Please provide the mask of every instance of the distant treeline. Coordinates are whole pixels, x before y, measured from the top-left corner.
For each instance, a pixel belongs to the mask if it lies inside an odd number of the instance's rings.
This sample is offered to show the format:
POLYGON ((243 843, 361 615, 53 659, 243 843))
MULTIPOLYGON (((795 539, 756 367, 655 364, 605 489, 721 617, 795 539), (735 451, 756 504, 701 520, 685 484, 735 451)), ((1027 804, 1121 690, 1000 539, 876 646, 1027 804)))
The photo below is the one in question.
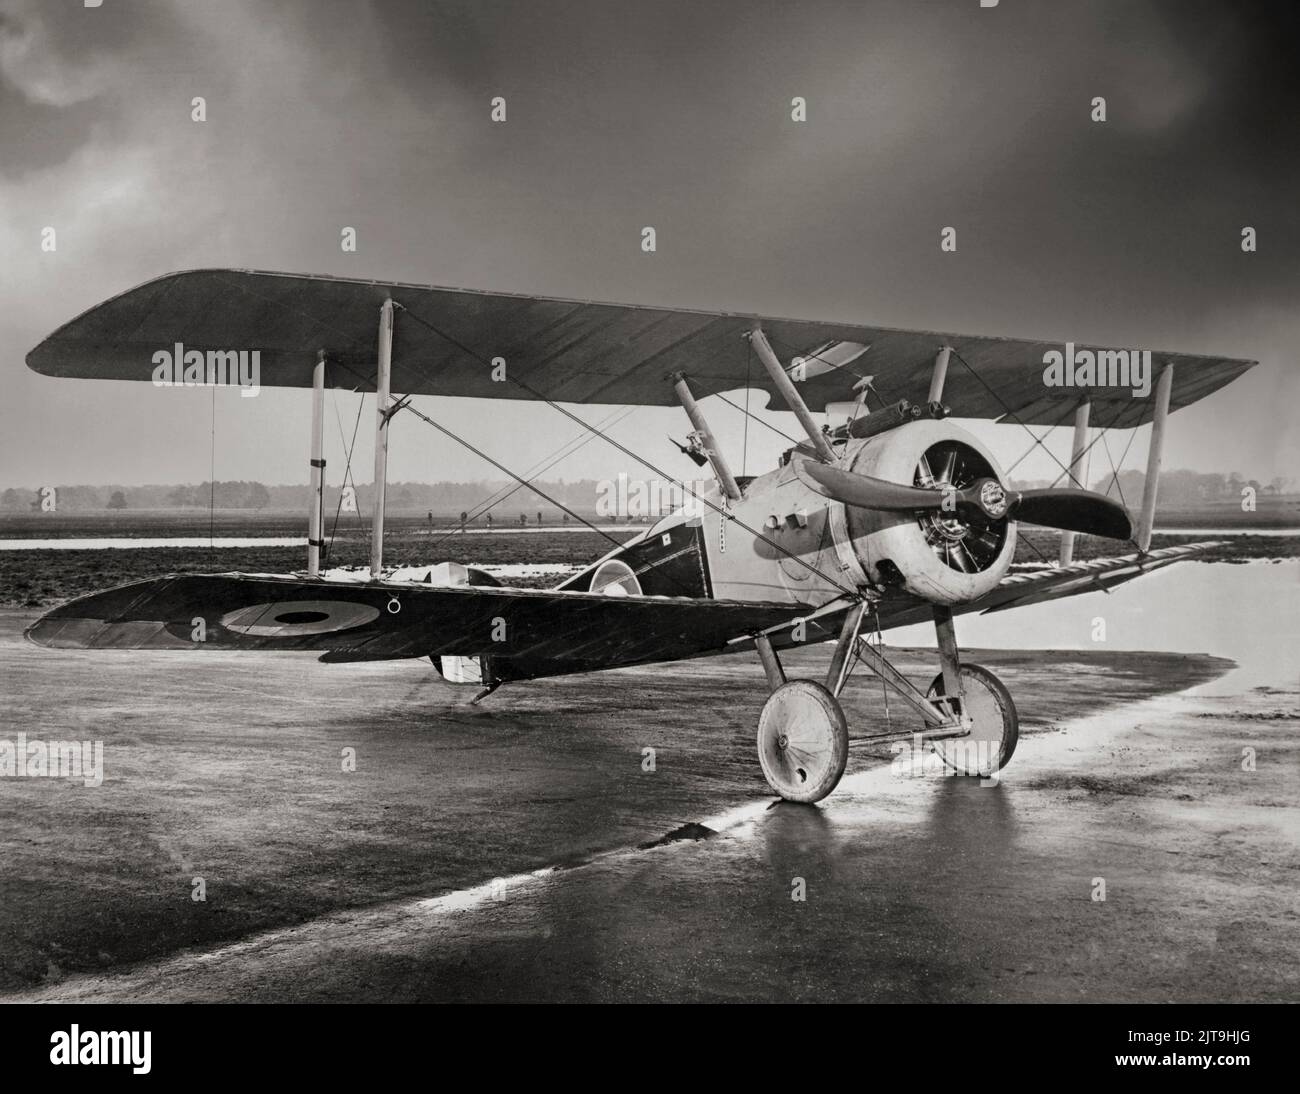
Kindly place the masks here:
MULTIPOLYGON (((174 509, 307 510, 310 494, 308 485, 267 485, 253 481, 220 481, 214 484, 121 486, 55 485, 58 511, 174 509)), ((467 512, 508 491, 515 490, 497 511, 497 517, 514 512, 557 511, 534 491, 507 480, 435 483, 389 483, 386 504, 392 510, 429 510, 439 514, 467 512)), ((1228 474, 1173 470, 1162 474, 1159 500, 1162 508, 1241 500, 1243 487, 1252 487, 1260 497, 1287 493, 1296 488, 1296 480, 1277 477, 1263 483, 1234 472, 1228 474)), ((538 481, 537 486, 559 502, 581 513, 591 514, 609 486, 589 479, 570 482, 538 481)), ((1145 476, 1140 470, 1122 471, 1116 485, 1108 474, 1094 480, 1090 488, 1135 505, 1142 493, 1145 476)), ((9 488, 0 493, 0 511, 25 512, 41 509, 41 490, 9 488)), ((374 487, 360 483, 355 498, 359 513, 369 513, 374 487)), ((340 488, 336 485, 325 489, 325 510, 332 514, 340 504, 340 488)), ((1021 489, 1051 485, 1051 481, 1013 481, 1011 485, 1021 489)))
MULTIPOLYGON (((1278 476, 1266 482, 1243 477, 1239 472, 1223 473, 1203 473, 1187 470, 1165 470, 1160 477, 1159 500, 1161 507, 1181 507, 1218 502, 1241 502, 1244 487, 1251 487, 1258 496, 1271 496, 1289 493, 1296 488, 1297 481, 1278 476)), ((1126 470, 1115 476, 1109 473, 1093 480, 1089 488, 1135 506, 1142 495, 1146 477, 1144 471, 1126 470)), ((1059 480, 1023 481, 1011 484, 1020 489, 1066 485, 1067 481, 1063 471, 1059 480)))
MULTIPOLYGON (((194 509, 307 510, 311 489, 305 485, 268 486, 256 481, 219 481, 213 484, 121 486, 55 485, 57 511, 172 509, 194 509)), ((501 494, 515 490, 497 511, 498 520, 502 511, 558 511, 532 490, 507 480, 445 483, 388 483, 386 500, 388 509, 432 510, 438 513, 469 511, 501 494)), ((560 502, 580 512, 591 513, 601 495, 598 481, 550 482, 539 480, 537 486, 560 502)), ((0 493, 0 511, 25 512, 41 508, 41 490, 10 488, 0 493)), ((369 513, 373 494, 372 484, 358 484, 355 499, 359 512, 369 513)), ((336 484, 324 490, 325 510, 332 514, 339 506, 341 490, 336 484)))

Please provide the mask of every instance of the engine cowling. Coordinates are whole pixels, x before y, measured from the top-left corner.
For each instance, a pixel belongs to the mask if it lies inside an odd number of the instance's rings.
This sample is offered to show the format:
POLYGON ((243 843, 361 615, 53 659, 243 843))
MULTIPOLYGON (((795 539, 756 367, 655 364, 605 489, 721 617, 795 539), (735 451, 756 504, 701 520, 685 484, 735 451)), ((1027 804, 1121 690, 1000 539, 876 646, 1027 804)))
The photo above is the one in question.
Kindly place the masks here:
MULTIPOLYGON (((1009 568, 1016 549, 1015 523, 1009 520, 981 520, 953 511, 886 511, 844 506, 844 526, 854 555, 872 584, 901 587, 932 602, 948 605, 974 600, 995 588, 1009 568)), ((1002 479, 993 454, 975 437, 946 420, 912 422, 861 442, 851 441, 845 464, 847 470, 891 482, 922 487, 945 485, 960 489, 982 479, 1002 479)))

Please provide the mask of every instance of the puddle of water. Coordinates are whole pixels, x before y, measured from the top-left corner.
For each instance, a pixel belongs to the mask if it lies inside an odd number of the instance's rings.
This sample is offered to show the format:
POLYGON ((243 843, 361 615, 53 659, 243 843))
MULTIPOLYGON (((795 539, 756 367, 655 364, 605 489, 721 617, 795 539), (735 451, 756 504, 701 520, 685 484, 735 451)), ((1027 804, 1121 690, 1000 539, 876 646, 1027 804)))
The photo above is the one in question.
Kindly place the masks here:
MULTIPOLYGON (((1300 684, 1300 560, 1238 564, 1186 562, 1170 566, 1117 588, 1109 594, 1098 591, 1063 600, 990 614, 960 616, 956 623, 959 641, 966 648, 1117 650, 1206 653, 1236 660, 1238 668, 1218 679, 1192 690, 1195 695, 1233 694, 1258 686, 1294 688, 1300 684), (1104 641, 1093 641, 1098 619, 1104 620, 1104 641)), ((889 644, 934 647, 933 626, 919 624, 886 632, 889 644)))
POLYGON ((1273 528, 1234 527, 1225 528, 1169 528, 1161 527, 1157 530, 1159 534, 1207 536, 1220 538, 1238 536, 1290 537, 1300 535, 1300 528, 1291 527, 1273 528))
MULTIPOLYGON (((433 898, 420 900, 413 906, 421 913, 433 915, 470 910, 486 902, 504 899, 518 889, 549 877, 556 872, 556 867, 544 867, 527 873, 495 878, 474 887, 455 891, 433 898)), ((398 905, 410 909, 411 905, 398 905)))

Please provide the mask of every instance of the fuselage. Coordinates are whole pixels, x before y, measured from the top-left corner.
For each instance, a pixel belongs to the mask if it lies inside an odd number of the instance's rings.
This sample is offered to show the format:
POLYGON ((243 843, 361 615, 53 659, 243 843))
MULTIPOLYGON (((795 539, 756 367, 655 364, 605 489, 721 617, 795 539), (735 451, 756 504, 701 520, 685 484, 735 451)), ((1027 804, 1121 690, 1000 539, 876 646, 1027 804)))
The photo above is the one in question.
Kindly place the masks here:
MULTIPOLYGON (((701 504, 668 517, 560 586, 619 595, 708 596, 732 601, 789 603, 816 608, 849 592, 901 588, 932 603, 951 605, 975 600, 995 587, 1008 570, 1015 550, 1015 524, 1009 521, 996 530, 973 527, 951 514, 919 515, 913 511, 891 512, 846 505, 818 494, 796 475, 796 461, 813 458, 797 447, 783 454, 778 468, 744 482, 741 499, 727 499, 715 483, 701 495, 701 504)), ((848 439, 835 446, 842 467, 858 473, 909 485, 936 485, 941 469, 928 467, 926 454, 938 454, 998 473, 993 457, 977 439, 946 420, 913 422, 865 440, 848 439)))

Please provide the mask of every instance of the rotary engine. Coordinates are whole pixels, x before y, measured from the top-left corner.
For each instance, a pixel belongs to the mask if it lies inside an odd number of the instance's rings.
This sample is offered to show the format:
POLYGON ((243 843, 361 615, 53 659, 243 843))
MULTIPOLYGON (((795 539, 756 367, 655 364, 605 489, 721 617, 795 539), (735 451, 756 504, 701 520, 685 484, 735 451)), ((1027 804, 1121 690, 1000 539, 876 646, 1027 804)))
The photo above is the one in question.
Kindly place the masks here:
POLYGON ((854 555, 870 581, 875 585, 898 586, 932 602, 948 605, 974 600, 992 590, 1007 572, 1015 552, 1017 526, 1008 518, 1000 471, 991 453, 979 440, 945 420, 925 420, 911 423, 863 441, 849 440, 842 466, 854 474, 936 492, 950 499, 950 505, 924 509, 884 510, 845 504, 843 522, 832 520, 832 529, 845 531, 854 555), (978 484, 981 506, 957 505, 956 497, 978 484))

